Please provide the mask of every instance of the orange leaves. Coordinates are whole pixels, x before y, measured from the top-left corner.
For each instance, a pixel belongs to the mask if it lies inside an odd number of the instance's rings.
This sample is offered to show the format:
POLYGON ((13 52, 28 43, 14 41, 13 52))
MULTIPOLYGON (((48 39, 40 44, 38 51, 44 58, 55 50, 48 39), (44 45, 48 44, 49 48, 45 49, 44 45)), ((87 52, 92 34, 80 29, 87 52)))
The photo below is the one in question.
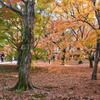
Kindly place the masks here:
POLYGON ((65 31, 67 26, 67 25, 66 21, 62 19, 57 19, 59 20, 52 21, 50 22, 49 27, 49 31, 52 33, 61 33, 65 31))
POLYGON ((11 10, 5 7, 3 8, 2 9, 1 7, 0 12, 9 11, 9 13, 5 12, 6 13, 2 13, 2 16, 6 18, 9 18, 13 16, 13 15, 10 14, 11 10))
POLYGON ((4 11, 9 9, 5 7, 3 8, 1 8, 0 11, 4 11))
POLYGON ((49 23, 49 27, 48 30, 52 33, 61 33, 61 34, 67 30, 65 29, 70 29, 72 27, 78 27, 84 24, 81 22, 76 22, 75 19, 63 20, 65 19, 57 19, 59 20, 52 21, 49 23))
POLYGON ((21 2, 23 0, 3 0, 7 3, 12 3, 21 2))
POLYGON ((21 0, 1 0, 1 3, 2 5, 0 9, 0 13, 1 11, 2 13, 1 12, 2 16, 6 17, 4 18, 9 18, 15 16, 16 14, 14 13, 19 13, 21 16, 21 11, 17 10, 17 8, 15 7, 17 7, 16 3, 23 1, 21 0))
POLYGON ((12 6, 17 3, 20 2, 22 2, 22 0, 0 0, 6 3, 8 5, 12 5, 12 6))
POLYGON ((5 12, 1 14, 3 15, 2 16, 6 18, 14 17, 13 16, 13 14, 10 14, 14 12, 9 9, 5 7, 3 8, 2 9, 1 7, 0 12, 5 12))
POLYGON ((14 16, 13 15, 6 13, 2 15, 6 18, 10 18, 14 16))

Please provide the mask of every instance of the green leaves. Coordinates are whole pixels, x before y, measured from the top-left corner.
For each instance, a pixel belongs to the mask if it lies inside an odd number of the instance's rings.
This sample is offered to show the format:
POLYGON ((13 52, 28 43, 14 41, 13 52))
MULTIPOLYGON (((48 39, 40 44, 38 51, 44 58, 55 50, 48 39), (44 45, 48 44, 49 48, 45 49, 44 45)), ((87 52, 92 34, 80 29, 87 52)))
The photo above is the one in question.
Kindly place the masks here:
POLYGON ((41 10, 48 9, 46 8, 50 7, 50 5, 55 1, 53 0, 37 0, 37 7, 41 10))
POLYGON ((47 58, 47 53, 45 49, 39 48, 34 48, 33 51, 33 57, 32 55, 33 60, 37 59, 46 60, 47 58))

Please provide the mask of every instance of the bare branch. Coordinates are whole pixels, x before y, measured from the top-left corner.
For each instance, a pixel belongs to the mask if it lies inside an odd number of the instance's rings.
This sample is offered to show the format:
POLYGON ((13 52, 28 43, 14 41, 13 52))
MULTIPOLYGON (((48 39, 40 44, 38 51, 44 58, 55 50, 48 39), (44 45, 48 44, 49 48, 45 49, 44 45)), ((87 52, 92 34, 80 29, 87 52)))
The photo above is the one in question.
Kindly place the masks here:
POLYGON ((78 20, 86 23, 90 26, 92 26, 90 27, 95 30, 98 29, 93 26, 95 25, 93 25, 87 21, 85 20, 78 20))
POLYGON ((76 41, 78 41, 78 37, 77 33, 74 29, 74 28, 71 27, 71 29, 73 33, 74 37, 75 35, 76 41))

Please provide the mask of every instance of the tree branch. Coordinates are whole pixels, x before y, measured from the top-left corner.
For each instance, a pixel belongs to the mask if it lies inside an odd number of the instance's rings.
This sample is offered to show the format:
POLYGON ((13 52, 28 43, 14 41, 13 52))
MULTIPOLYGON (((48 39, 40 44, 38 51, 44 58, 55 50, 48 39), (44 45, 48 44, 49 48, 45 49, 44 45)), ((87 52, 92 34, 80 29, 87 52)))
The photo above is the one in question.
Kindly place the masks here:
POLYGON ((93 26, 95 25, 93 25, 87 21, 85 20, 78 20, 86 23, 90 26, 92 26, 90 27, 95 30, 98 29, 93 26))
MULTIPOLYGON (((96 30, 98 28, 93 27, 95 26, 93 25, 86 20, 78 19, 76 20, 79 21, 80 21, 89 25, 92 29, 96 30)), ((75 16, 71 15, 73 18, 77 18, 75 16)))
POLYGON ((6 5, 2 0, 0 0, 0 3, 7 8, 8 8, 21 16, 23 16, 22 12, 12 7, 10 3, 10 5, 6 5))

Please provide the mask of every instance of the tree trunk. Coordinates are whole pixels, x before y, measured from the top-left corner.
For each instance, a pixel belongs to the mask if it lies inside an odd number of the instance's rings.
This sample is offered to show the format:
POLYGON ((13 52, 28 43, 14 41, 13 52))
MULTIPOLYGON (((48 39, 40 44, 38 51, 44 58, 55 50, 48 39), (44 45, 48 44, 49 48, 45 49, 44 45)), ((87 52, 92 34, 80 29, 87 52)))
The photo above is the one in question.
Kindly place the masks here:
POLYGON ((90 79, 95 80, 97 79, 97 71, 98 65, 100 54, 100 38, 98 37, 97 36, 97 41, 96 52, 94 60, 94 65, 92 74, 92 78, 90 79))
POLYGON ((89 56, 88 60, 89 58, 89 64, 90 68, 93 68, 93 61, 92 56, 89 56))
MULTIPOLYGON (((100 32, 97 36, 97 41, 96 48, 96 52, 94 64, 92 75, 92 78, 90 79, 95 80, 97 79, 97 69, 100 55, 100 32)), ((98 8, 95 12, 95 15, 97 19, 99 27, 98 30, 100 30, 100 10, 98 8)), ((94 0, 93 0, 94 6, 96 6, 96 2, 98 1, 94 0)))
POLYGON ((30 0, 25 4, 25 8, 24 21, 24 29, 23 36, 22 49, 21 47, 22 53, 19 64, 20 65, 19 68, 19 79, 16 85, 11 89, 24 90, 22 91, 29 89, 33 89, 34 87, 32 84, 30 77, 31 60, 31 39, 33 30, 34 18, 34 0, 30 0))
POLYGON ((19 69, 21 60, 22 54, 22 49, 21 49, 22 47, 22 43, 18 43, 20 44, 17 46, 18 57, 17 64, 17 68, 15 69, 19 69))
POLYGON ((65 63, 66 56, 65 58, 66 50, 66 48, 65 48, 61 51, 63 52, 62 55, 62 59, 61 57, 62 61, 62 65, 66 64, 65 63))
POLYGON ((98 53, 97 50, 95 56, 94 60, 94 64, 93 68, 92 77, 91 79, 93 80, 97 80, 97 70, 98 64, 98 60, 97 56, 98 58, 98 53))

